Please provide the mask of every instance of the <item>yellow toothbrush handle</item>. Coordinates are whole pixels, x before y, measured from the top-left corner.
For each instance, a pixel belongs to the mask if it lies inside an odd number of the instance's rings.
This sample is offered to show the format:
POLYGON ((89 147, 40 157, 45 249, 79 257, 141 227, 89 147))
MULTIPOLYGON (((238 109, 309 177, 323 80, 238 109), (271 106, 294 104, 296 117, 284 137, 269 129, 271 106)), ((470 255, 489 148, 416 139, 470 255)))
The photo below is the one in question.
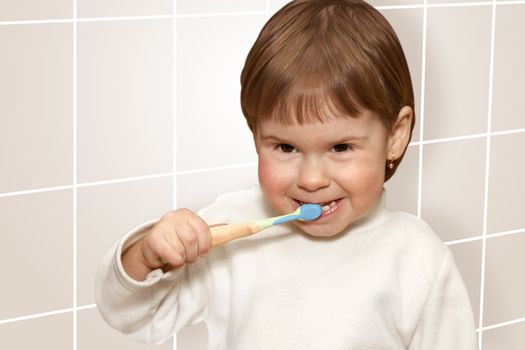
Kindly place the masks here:
POLYGON ((259 226, 254 222, 244 222, 240 223, 224 225, 210 227, 210 229, 212 240, 212 248, 219 246, 235 239, 241 238, 255 233, 259 232, 260 230, 259 226))

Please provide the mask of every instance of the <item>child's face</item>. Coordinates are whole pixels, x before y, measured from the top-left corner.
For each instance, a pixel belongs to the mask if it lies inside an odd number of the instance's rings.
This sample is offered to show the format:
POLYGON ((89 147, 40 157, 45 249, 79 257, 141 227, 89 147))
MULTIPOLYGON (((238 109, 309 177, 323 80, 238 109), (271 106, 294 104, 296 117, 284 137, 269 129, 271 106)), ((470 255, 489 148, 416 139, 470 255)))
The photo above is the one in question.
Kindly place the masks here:
POLYGON ((260 122, 254 137, 259 159, 259 179, 262 191, 271 206, 277 211, 284 214, 295 210, 303 203, 317 203, 330 206, 319 219, 311 222, 293 221, 306 233, 313 236, 332 236, 338 234, 373 207, 381 195, 384 182, 386 160, 391 154, 392 137, 378 118, 368 111, 363 113, 357 118, 334 118, 324 123, 317 122, 310 124, 286 126, 271 120, 260 122))

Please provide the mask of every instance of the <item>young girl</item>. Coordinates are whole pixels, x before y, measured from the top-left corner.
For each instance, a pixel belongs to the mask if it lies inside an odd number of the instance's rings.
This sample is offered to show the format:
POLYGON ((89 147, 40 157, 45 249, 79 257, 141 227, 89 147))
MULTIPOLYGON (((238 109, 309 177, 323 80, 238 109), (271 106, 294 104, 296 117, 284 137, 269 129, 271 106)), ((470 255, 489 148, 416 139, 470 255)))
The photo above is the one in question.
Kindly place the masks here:
POLYGON ((476 339, 472 312, 467 293, 450 251, 423 221, 409 214, 391 211, 385 207, 384 183, 393 175, 409 143, 414 123, 414 101, 409 70, 400 44, 392 28, 381 14, 362 0, 301 0, 291 2, 272 17, 262 30, 247 58, 242 74, 241 107, 253 134, 259 161, 259 186, 249 190, 220 195, 214 203, 196 214, 186 209, 178 209, 133 229, 112 246, 100 267, 96 284, 96 298, 99 309, 108 324, 138 340, 154 343, 164 342, 182 327, 205 320, 209 331, 209 349, 371 349, 476 350, 476 339), (210 250, 210 224, 239 222, 289 213, 304 203, 320 203, 324 212, 316 221, 288 223, 210 250))

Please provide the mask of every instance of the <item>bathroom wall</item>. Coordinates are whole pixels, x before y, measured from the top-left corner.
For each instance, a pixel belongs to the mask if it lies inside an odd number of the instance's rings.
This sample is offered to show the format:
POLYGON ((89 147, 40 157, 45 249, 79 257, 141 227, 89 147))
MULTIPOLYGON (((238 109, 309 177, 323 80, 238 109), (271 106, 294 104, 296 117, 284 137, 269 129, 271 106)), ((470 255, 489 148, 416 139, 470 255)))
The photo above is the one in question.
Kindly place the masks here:
MULTIPOLYGON (((287 1, 273 0, 176 0, 0 0, 0 275, 0 349, 206 349, 207 333, 204 323, 183 329, 173 341, 159 347, 135 343, 105 325, 94 305, 93 280, 96 267, 108 245, 136 225, 179 206, 197 210, 220 193, 256 185, 256 155, 239 106, 239 76, 247 52, 267 18, 287 1)), ((410 65, 417 102, 417 122, 414 136, 400 170, 387 185, 388 205, 423 217, 450 246, 467 285, 475 312, 481 350, 514 350, 525 348, 525 211, 523 206, 525 162, 525 45, 525 1, 388 0, 371 2, 389 19, 399 34, 410 65)))

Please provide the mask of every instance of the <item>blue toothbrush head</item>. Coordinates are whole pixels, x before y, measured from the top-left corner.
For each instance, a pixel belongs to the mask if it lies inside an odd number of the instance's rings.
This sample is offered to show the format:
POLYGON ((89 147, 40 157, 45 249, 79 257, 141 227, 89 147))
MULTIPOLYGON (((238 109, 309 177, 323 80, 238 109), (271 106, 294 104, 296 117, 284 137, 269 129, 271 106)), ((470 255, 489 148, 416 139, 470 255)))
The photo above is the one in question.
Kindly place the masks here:
POLYGON ((305 221, 310 221, 315 220, 321 216, 322 214, 322 209, 320 205, 318 204, 305 204, 298 208, 300 210, 298 219, 305 221))
POLYGON ((272 225, 276 225, 285 223, 293 220, 310 221, 315 220, 320 217, 322 213, 322 207, 318 204, 304 204, 298 208, 292 213, 275 218, 266 219, 261 221, 260 227, 268 227, 272 225), (267 220, 271 220, 268 223, 267 220))

